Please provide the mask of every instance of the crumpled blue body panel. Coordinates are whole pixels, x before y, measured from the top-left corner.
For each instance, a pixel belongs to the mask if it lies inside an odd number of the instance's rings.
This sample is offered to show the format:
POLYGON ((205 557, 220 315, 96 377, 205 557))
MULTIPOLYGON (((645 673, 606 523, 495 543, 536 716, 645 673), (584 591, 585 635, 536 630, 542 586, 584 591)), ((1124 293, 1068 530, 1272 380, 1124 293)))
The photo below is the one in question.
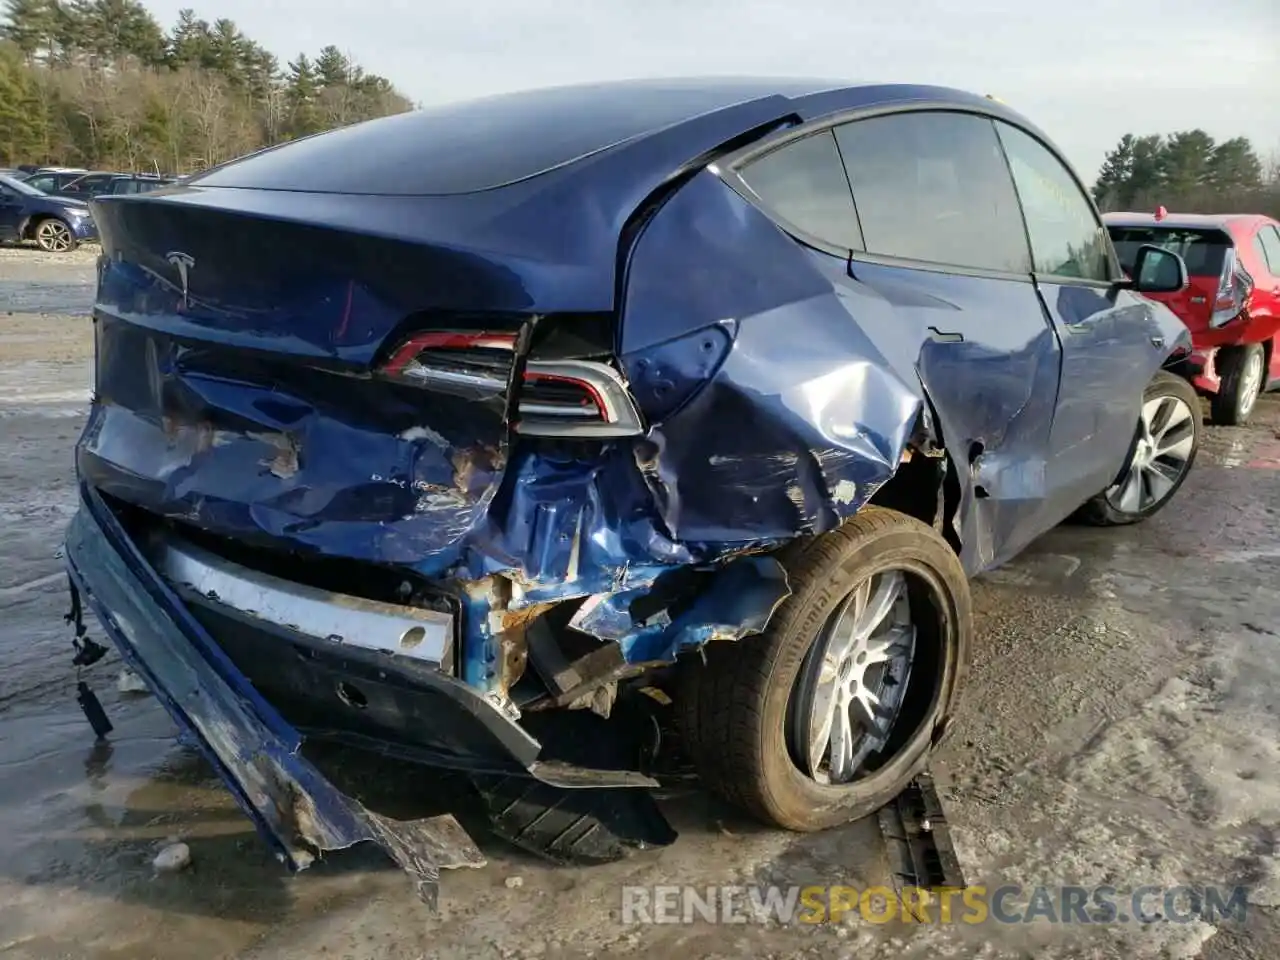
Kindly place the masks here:
MULTIPOLYGON (((623 314, 624 367, 653 426, 645 436, 582 449, 508 438, 501 405, 412 390, 306 361, 309 353, 228 359, 237 323, 217 324, 214 304, 193 309, 226 343, 193 342, 172 290, 127 265, 105 264, 99 296, 97 400, 78 452, 81 474, 100 490, 158 514, 249 543, 410 569, 430 580, 471 583, 502 574, 521 587, 503 606, 510 610, 577 597, 634 597, 676 566, 720 564, 832 526, 858 509, 893 473, 921 406, 920 384, 902 380, 851 320, 827 281, 781 232, 716 178, 704 173, 667 204, 640 238, 629 270, 633 280, 623 314), (685 334, 652 345, 631 332, 670 323, 676 306, 654 276, 689 292, 674 318, 685 334), (736 224, 714 244, 705 224, 736 224)), ((629 660, 663 660, 710 637, 758 630, 786 591, 774 571, 754 610, 743 610, 739 597, 719 612, 699 605, 707 620, 615 631, 629 660)), ((491 684, 495 651, 489 596, 469 590, 465 676, 479 687, 491 684)), ((364 330, 391 314, 384 310, 362 314, 364 330)))
POLYGON ((908 98, 1003 110, 977 98, 933 88, 870 86, 737 103, 518 183, 473 195, 381 197, 201 186, 100 208, 105 251, 97 305, 98 395, 78 453, 80 474, 98 490, 156 514, 244 543, 402 570, 453 588, 464 604, 463 673, 479 689, 493 688, 504 615, 572 598, 591 598, 575 625, 618 642, 631 663, 668 659, 705 637, 755 630, 779 601, 776 575, 758 557, 788 540, 829 530, 860 509, 896 472, 913 429, 926 421, 940 427, 957 486, 963 562, 971 572, 995 564, 1073 509, 1122 462, 1127 431, 1087 419, 1097 409, 1126 424, 1157 356, 1137 355, 1155 341, 1135 324, 1123 358, 1140 373, 1109 397, 1075 398, 1060 374, 1117 354, 1112 327, 1142 299, 1122 292, 1087 316, 1059 318, 1033 279, 980 277, 861 262, 805 248, 707 166, 694 166, 671 188, 670 173, 752 128, 762 136, 824 113, 908 98), (399 339, 469 309, 511 331, 546 315, 607 314, 617 323, 614 352, 648 427, 645 435, 586 446, 512 436, 500 398, 459 398, 380 380, 373 372, 399 339), (631 603, 676 569, 722 569, 706 592, 712 598, 750 560, 755 607, 698 605, 706 620, 629 621, 631 603), (1082 465, 1077 486, 1058 489, 1047 479, 1069 455, 1082 465), (192 287, 165 261, 175 247, 191 259, 192 287), (1074 398, 1087 416, 1056 417, 1074 398))
MULTIPOLYGON (((646 435, 582 449, 508 437, 501 404, 395 387, 359 371, 406 305, 366 287, 343 301, 342 284, 274 308, 269 317, 209 299, 191 304, 165 279, 117 257, 104 262, 99 289, 97 398, 79 449, 80 474, 99 490, 151 512, 249 543, 408 569, 430 580, 476 584, 500 573, 520 586, 517 595, 497 601, 487 590, 465 589, 464 677, 482 689, 495 684, 496 640, 490 613, 581 597, 614 598, 596 609, 625 616, 622 598, 640 596, 662 575, 684 565, 719 565, 834 526, 857 509, 892 475, 923 401, 918 382, 902 378, 848 316, 832 286, 788 237, 712 175, 703 172, 665 204, 635 244, 621 326, 622 366, 652 427, 646 435), (295 343, 285 334, 305 312, 324 317, 329 328, 345 331, 326 346, 311 332, 295 343), (271 327, 270 354, 246 351, 255 327, 271 327)), ((755 588, 716 604, 717 588, 696 607, 701 622, 636 623, 596 633, 619 641, 629 662, 665 660, 708 639, 760 630, 786 591, 785 576, 754 558, 755 588)))

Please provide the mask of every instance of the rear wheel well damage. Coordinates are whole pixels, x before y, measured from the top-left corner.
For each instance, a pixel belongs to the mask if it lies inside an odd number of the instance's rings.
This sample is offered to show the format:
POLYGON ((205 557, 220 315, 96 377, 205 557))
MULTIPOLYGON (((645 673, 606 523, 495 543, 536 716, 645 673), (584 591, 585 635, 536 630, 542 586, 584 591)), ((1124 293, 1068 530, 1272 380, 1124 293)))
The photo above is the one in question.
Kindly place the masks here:
POLYGON ((935 528, 957 554, 961 553, 958 514, 962 493, 960 478, 937 427, 938 419, 926 394, 909 439, 894 473, 869 499, 868 504, 888 508, 913 517, 935 528))
MULTIPOLYGON (((487 659, 494 667, 489 679, 496 702, 506 704, 513 714, 557 708, 588 709, 607 718, 618 695, 619 684, 652 674, 714 641, 734 641, 766 630, 773 614, 792 592, 781 558, 816 538, 808 532, 786 542, 758 545, 716 565, 675 567, 637 587, 518 609, 520 589, 500 588, 496 594, 516 604, 490 613, 486 621, 494 629, 487 659), (506 668, 518 663, 518 672, 506 668)), ((910 516, 934 528, 958 556, 961 547, 956 516, 961 497, 960 479, 934 427, 936 421, 924 406, 892 475, 865 502, 910 516)))

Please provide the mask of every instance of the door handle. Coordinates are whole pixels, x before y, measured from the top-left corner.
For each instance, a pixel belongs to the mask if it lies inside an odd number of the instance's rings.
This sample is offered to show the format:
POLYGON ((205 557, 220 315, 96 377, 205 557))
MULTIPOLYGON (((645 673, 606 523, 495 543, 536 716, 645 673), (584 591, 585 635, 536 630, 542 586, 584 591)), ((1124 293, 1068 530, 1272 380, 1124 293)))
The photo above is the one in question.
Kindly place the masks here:
POLYGON ((1165 343, 1164 337, 1158 336, 1151 336, 1150 340, 1153 346, 1157 348, 1163 347, 1165 343))
POLYGON ((940 331, 937 327, 929 326, 930 338, 936 342, 945 343, 963 343, 965 339, 963 334, 958 332, 948 332, 940 331))

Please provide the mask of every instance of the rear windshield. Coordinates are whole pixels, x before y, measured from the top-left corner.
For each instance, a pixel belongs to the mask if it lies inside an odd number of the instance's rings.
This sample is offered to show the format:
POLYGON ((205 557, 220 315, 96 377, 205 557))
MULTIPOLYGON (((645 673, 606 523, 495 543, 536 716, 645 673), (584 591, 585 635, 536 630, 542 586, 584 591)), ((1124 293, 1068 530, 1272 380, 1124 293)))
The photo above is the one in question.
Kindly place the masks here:
POLYGON ((1122 267, 1126 273, 1131 273, 1138 248, 1143 245, 1155 245, 1179 254, 1186 263, 1190 276, 1217 278, 1221 276, 1227 251, 1233 246, 1230 236, 1218 230, 1164 227, 1110 226, 1109 231, 1122 267))
POLYGON ((761 95, 762 91, 747 84, 652 81, 533 90, 417 110, 352 126, 255 154, 192 181, 204 185, 304 191, 419 196, 467 193, 506 185, 547 171, 606 148, 690 118, 761 95))

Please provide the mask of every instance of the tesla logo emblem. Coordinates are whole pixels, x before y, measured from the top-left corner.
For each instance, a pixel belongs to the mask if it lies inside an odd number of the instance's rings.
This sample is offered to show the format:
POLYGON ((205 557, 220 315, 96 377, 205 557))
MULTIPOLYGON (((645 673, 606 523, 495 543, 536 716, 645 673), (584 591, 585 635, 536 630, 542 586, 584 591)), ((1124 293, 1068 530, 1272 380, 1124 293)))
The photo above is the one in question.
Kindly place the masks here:
POLYGON ((177 251, 172 251, 166 254, 166 260, 177 268, 182 291, 182 305, 184 310, 188 308, 189 280, 189 273, 195 264, 194 258, 185 252, 177 251))

